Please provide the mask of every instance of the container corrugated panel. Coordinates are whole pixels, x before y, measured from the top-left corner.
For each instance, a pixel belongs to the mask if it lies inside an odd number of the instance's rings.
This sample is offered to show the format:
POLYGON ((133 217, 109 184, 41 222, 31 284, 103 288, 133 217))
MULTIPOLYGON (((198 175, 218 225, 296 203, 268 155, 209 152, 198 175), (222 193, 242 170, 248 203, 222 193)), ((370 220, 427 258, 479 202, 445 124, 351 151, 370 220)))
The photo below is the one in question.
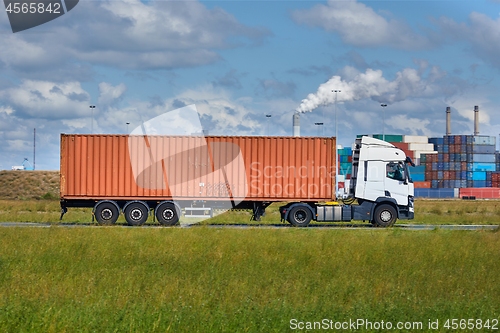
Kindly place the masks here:
POLYGON ((412 180, 415 181, 423 181, 427 180, 425 178, 425 174, 419 173, 415 173, 417 174, 412 173, 411 176, 412 180))
POLYGON ((345 175, 353 173, 352 172, 352 164, 350 163, 340 163, 339 166, 339 174, 345 175))
POLYGON ((496 137, 494 136, 473 136, 472 140, 472 144, 477 145, 489 145, 496 146, 496 137))
POLYGON ((470 171, 496 171, 496 164, 494 163, 472 163, 472 170, 470 171))
POLYGON ((412 174, 417 173, 425 173, 426 170, 425 166, 421 165, 421 166, 410 167, 410 171, 412 174))
POLYGON ((444 138, 429 138, 428 142, 433 144, 436 145, 443 145, 444 143, 444 138))
POLYGON ((460 197, 466 196, 471 197, 469 196, 473 196, 479 199, 500 199, 500 189, 498 188, 463 188, 461 189, 460 190, 460 197))
POLYGON ((431 188, 431 182, 429 181, 414 181, 413 184, 415 189, 420 188, 431 188))
POLYGON ((408 143, 408 149, 418 151, 433 151, 434 149, 434 145, 430 143, 408 143))
POLYGON ((415 188, 415 197, 432 198, 455 198, 456 194, 453 188, 429 188, 431 189, 425 188, 415 188))
POLYGON ((146 139, 141 136, 111 135, 62 135, 61 137, 61 197, 67 199, 104 199, 108 198, 123 199, 176 199, 215 200, 228 199, 228 191, 231 198, 261 201, 270 200, 331 200, 334 196, 335 164, 335 138, 277 137, 238 137, 150 136, 146 139))
POLYGON ((478 188, 486 187, 486 180, 473 180, 473 187, 478 188))
MULTIPOLYGON (((470 172, 471 176, 468 178, 471 179, 474 181, 486 181, 486 172, 482 171, 477 171, 473 172, 470 172)), ((476 187, 485 187, 483 186, 473 186, 476 187)))
POLYGON ((373 134, 373 138, 375 138, 386 141, 387 142, 403 142, 403 135, 387 134, 373 134))
POLYGON ((494 154, 495 152, 495 146, 487 145, 478 145, 474 144, 472 148, 472 153, 475 154, 494 154))
POLYGON ((426 144, 430 141, 427 140, 429 140, 427 136, 420 136, 404 135, 403 138, 403 142, 408 143, 422 143, 426 144))
POLYGON ((495 155, 493 154, 473 154, 471 159, 469 159, 469 162, 490 163, 495 163, 495 155))

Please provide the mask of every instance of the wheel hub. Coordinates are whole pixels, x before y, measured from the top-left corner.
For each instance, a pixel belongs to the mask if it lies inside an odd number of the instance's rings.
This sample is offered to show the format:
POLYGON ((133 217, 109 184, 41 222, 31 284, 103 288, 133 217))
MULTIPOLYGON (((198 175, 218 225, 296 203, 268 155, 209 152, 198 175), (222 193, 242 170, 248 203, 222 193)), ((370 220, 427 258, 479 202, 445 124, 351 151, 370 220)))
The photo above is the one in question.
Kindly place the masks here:
POLYGON ((110 209, 106 208, 107 209, 103 209, 101 213, 101 217, 105 220, 109 220, 110 219, 113 217, 113 213, 110 209))
POLYGON ((382 221, 387 222, 391 220, 392 218, 392 214, 388 211, 385 211, 381 212, 381 213, 380 217, 382 221))
POLYGON ((139 209, 133 209, 130 214, 130 217, 135 220, 139 220, 141 219, 143 215, 141 210, 139 209))
POLYGON ((165 209, 162 213, 163 218, 166 220, 171 220, 173 218, 174 214, 172 210, 170 209, 165 209))

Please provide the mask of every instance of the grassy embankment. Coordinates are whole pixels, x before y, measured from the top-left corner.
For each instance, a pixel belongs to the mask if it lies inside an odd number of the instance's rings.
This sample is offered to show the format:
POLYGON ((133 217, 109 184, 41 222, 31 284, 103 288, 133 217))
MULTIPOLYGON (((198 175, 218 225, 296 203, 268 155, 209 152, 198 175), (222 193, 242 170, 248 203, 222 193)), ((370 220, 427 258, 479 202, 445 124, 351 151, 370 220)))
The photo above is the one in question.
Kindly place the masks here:
MULTIPOLYGON (((289 331, 291 318, 301 321, 319 321, 325 318, 337 321, 362 319, 395 323, 399 321, 422 322, 425 332, 429 321, 439 320, 441 332, 450 331, 443 328, 446 318, 498 319, 500 315, 500 266, 497 261, 500 250, 500 232, 434 231, 410 231, 397 229, 331 230, 305 229, 221 229, 205 228, 187 229, 173 228, 127 229, 110 227, 77 229, 53 228, 2 228, 0 235, 0 332, 280 332, 289 331)), ((410 329, 405 332, 421 331, 410 329)))

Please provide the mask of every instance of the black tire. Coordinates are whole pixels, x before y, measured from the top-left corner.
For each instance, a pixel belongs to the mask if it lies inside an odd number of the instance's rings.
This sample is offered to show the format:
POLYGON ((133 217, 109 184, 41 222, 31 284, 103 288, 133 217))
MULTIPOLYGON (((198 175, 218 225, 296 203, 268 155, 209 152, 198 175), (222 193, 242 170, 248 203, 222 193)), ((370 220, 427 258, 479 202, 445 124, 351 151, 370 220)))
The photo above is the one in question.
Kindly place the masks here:
POLYGON ((377 227, 389 227, 393 225, 396 221, 397 219, 397 213, 394 207, 388 204, 382 204, 375 209, 375 213, 374 218, 372 222, 373 225, 377 227))
POLYGON ((155 216, 159 223, 165 226, 171 226, 175 225, 179 222, 180 216, 180 212, 178 208, 175 204, 168 202, 162 202, 156 207, 155 212, 155 216))
POLYGON ((96 205, 94 209, 94 215, 97 221, 101 225, 111 225, 115 224, 119 216, 119 211, 118 206, 111 202, 101 202, 96 205))
POLYGON ((288 216, 288 220, 293 226, 300 227, 306 227, 311 222, 312 218, 312 214, 310 209, 306 207, 302 206, 298 206, 291 209, 288 216))
POLYGON ((138 226, 142 225, 147 221, 148 217, 149 209, 144 203, 140 202, 132 202, 126 206, 124 211, 124 215, 128 225, 133 226, 138 226))

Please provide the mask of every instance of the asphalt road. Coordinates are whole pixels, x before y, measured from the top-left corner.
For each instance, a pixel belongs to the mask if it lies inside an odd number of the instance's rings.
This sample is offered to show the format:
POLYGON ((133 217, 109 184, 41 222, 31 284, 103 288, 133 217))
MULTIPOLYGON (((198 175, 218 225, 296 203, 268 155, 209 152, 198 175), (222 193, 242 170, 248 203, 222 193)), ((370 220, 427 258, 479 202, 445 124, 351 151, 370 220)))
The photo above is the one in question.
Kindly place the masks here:
MULTIPOLYGON (((397 224, 392 228, 398 228, 408 230, 432 230, 436 229, 457 230, 494 230, 499 229, 500 226, 496 225, 428 225, 406 224, 397 224)), ((95 227, 99 226, 95 223, 90 223, 86 224, 78 223, 56 223, 52 224, 48 223, 9 222, 1 222, 0 227, 31 227, 36 228, 59 227, 74 228, 95 227)), ((179 228, 195 228, 199 227, 222 228, 240 228, 244 229, 251 228, 275 229, 288 228, 294 228, 288 224, 239 224, 225 225, 221 224, 217 225, 181 224, 179 228)), ((311 225, 307 228, 324 229, 374 229, 381 230, 384 228, 375 228, 368 224, 345 224, 325 225, 311 225)), ((163 226, 157 225, 144 225, 139 228, 164 228, 163 226)), ((136 227, 125 225, 117 225, 112 227, 137 228, 139 227, 136 227)))

